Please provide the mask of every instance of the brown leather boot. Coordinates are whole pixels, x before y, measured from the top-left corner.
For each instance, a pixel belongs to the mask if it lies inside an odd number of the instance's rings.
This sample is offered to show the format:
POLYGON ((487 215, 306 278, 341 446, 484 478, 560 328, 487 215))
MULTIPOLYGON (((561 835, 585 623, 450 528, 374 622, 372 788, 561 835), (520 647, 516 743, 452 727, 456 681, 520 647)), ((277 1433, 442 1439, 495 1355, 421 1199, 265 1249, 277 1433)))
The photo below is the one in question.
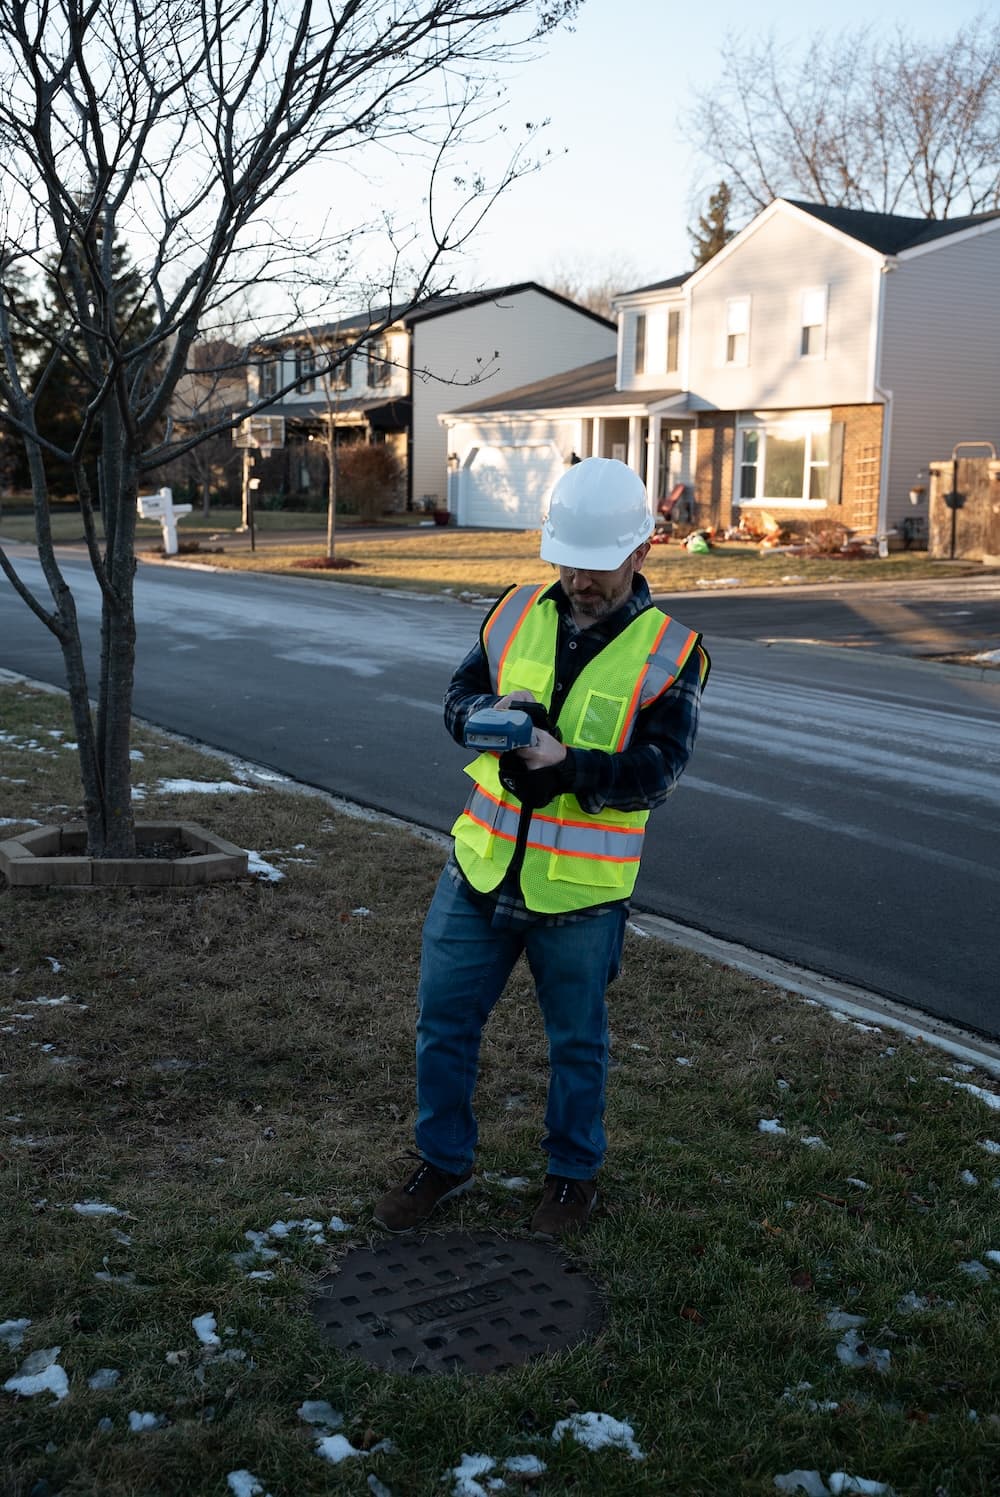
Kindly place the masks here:
POLYGON ((407 1180, 386 1193, 376 1205, 373 1212, 374 1221, 392 1233, 406 1233, 423 1224, 440 1204, 471 1189, 474 1183, 474 1173, 470 1170, 466 1175, 451 1175, 423 1160, 419 1164, 407 1180))
POLYGON ((569 1232, 583 1229, 597 1200, 597 1178, 581 1180, 547 1174, 544 1181, 542 1199, 531 1220, 530 1231, 533 1237, 545 1240, 557 1240, 569 1232))

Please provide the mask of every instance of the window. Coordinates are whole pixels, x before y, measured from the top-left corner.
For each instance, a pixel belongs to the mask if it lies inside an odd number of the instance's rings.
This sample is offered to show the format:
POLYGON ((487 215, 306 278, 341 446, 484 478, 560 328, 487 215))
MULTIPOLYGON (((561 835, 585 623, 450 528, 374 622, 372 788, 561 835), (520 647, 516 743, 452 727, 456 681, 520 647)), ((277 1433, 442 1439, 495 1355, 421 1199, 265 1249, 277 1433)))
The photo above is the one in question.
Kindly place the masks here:
POLYGON ((314 392, 316 383, 315 378, 316 358, 312 347, 302 347, 295 350, 295 376, 299 392, 305 394, 314 392))
POLYGON ((646 360, 646 317, 643 312, 636 315, 635 326, 635 338, 634 371, 637 375, 645 372, 646 360))
POLYGON ((343 356, 343 350, 349 346, 351 340, 344 338, 336 341, 328 351, 328 355, 331 360, 342 356, 342 362, 336 365, 331 371, 329 377, 329 387, 335 391, 342 391, 350 388, 353 374, 353 359, 351 355, 343 356))
POLYGON ((680 309, 668 310, 666 369, 667 373, 678 371, 679 365, 680 309))
POLYGON ((259 395, 264 398, 273 396, 277 393, 278 385, 279 361, 272 359, 261 361, 259 365, 259 395))
POLYGON ((825 354, 827 307, 827 286, 805 289, 801 295, 801 313, 800 358, 822 358, 825 354))
POLYGON ((825 504, 831 493, 831 425, 828 413, 807 412, 778 419, 755 415, 741 420, 738 436, 738 468, 736 482, 739 503, 825 504))
POLYGON ((725 365, 746 366, 749 361, 749 334, 751 301, 750 297, 730 298, 726 305, 726 324, 725 365))
POLYGON ((382 336, 373 340, 368 347, 368 385, 374 387, 385 385, 390 381, 392 369, 389 357, 389 343, 386 337, 382 336))

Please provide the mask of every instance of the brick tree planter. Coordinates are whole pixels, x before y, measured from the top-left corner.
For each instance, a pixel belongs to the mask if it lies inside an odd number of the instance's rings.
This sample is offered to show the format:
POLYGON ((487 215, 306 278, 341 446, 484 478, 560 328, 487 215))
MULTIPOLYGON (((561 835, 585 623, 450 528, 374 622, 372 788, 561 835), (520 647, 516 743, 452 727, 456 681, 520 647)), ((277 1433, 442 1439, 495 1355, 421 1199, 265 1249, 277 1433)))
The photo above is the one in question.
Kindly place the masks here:
POLYGON ((83 823, 40 828, 0 842, 0 882, 4 877, 11 888, 58 886, 185 887, 248 875, 247 853, 195 824, 174 822, 138 822, 135 828, 137 855, 131 859, 95 859, 86 855, 86 830, 83 823), (143 848, 153 844, 176 843, 182 848, 178 856, 143 856, 143 848))

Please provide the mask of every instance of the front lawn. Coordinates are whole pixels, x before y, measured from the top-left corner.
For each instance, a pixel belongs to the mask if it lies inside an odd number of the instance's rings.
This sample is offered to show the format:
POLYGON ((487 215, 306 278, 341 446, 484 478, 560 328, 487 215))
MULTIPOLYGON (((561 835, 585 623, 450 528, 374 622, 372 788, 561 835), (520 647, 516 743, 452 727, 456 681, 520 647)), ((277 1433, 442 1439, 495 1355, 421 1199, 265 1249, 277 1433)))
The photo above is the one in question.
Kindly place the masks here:
MULTIPOLYGON (((191 817, 263 856, 258 878, 187 892, 0 892, 0 1251, 0 1490, 8 1497, 307 1497, 335 1493, 444 1497, 499 1491, 603 1497, 775 1497, 775 1478, 805 1471, 814 1490, 981 1497, 996 1490, 1000 1389, 1000 1083, 888 1031, 878 1031, 632 931, 623 975, 611 990, 610 1153, 593 1228, 567 1251, 606 1294, 607 1322, 595 1339, 496 1377, 388 1375, 339 1354, 320 1339, 308 1312, 311 1285, 353 1247, 374 1239, 371 1202, 404 1169, 412 1122, 414 1000, 420 923, 444 855, 439 844, 383 821, 340 814, 324 800, 248 779, 223 762, 139 729, 135 770, 143 817, 191 817), (633 1443, 594 1450, 555 1427, 575 1415, 606 1415, 633 1443), (835 1472, 878 1485, 836 1487, 835 1472), (520 1474, 501 1463, 532 1456, 520 1474)), ((540 1132, 546 1081, 543 1040, 527 975, 519 971, 485 1038, 479 1100, 482 1134, 478 1188, 434 1222, 440 1228, 522 1233, 541 1179, 540 1132)), ((0 684, 0 835, 71 814, 80 798, 63 698, 0 684)))

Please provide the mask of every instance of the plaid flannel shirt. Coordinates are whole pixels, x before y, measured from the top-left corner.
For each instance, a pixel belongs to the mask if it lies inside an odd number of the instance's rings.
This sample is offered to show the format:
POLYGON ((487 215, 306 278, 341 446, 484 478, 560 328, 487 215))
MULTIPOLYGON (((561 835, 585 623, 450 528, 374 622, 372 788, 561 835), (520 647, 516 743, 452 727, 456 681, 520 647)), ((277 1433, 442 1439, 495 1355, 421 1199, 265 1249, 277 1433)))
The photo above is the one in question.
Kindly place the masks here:
MULTIPOLYGON (((669 689, 638 714, 630 745, 621 753, 568 748, 561 789, 573 792, 583 810, 592 814, 606 808, 630 811, 655 808, 664 802, 677 783, 693 751, 698 725, 703 683, 699 645, 669 689)), ((648 586, 641 574, 635 574, 632 597, 614 613, 582 630, 574 622, 569 602, 558 581, 544 596, 554 601, 559 613, 556 682, 549 714, 555 719, 573 683, 587 664, 639 614, 652 606, 648 586)), ((496 705, 486 654, 478 640, 455 672, 445 696, 444 713, 446 727, 459 744, 463 743, 465 722, 472 711, 496 705)), ((465 885, 467 894, 493 910, 493 926, 525 926, 536 923, 568 924, 597 915, 611 907, 610 902, 562 915, 542 915, 526 910, 517 879, 509 877, 487 896, 468 887, 453 853, 447 866, 451 878, 465 885)))

